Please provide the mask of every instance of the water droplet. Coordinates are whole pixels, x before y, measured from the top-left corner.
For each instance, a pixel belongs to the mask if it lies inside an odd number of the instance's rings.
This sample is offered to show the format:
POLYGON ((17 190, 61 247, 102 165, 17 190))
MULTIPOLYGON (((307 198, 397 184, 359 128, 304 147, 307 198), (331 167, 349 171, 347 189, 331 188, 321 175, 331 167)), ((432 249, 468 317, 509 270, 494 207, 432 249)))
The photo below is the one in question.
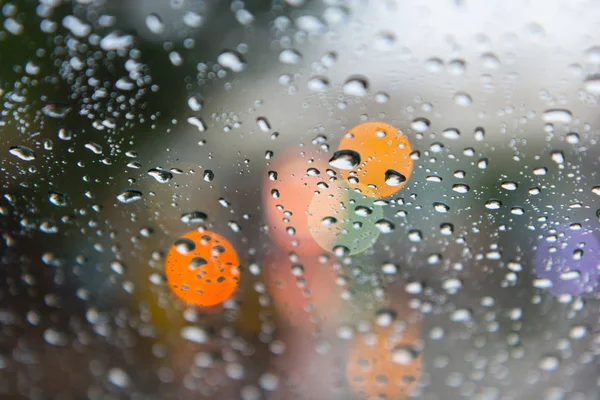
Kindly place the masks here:
POLYGON ((469 186, 465 184, 460 183, 458 184, 454 184, 452 188, 452 190, 458 193, 464 194, 470 191, 470 187, 469 186))
POLYGON ((472 103, 472 99, 470 95, 466 93, 462 92, 458 92, 460 93, 456 93, 453 99, 455 103, 456 104, 463 107, 467 107, 471 105, 472 103))
POLYGON ((360 97, 365 96, 368 92, 368 88, 369 86, 368 81, 365 77, 359 76, 351 76, 347 80, 343 86, 343 92, 347 95, 360 97))
POLYGON ((434 201, 433 206, 436 212, 441 213, 448 213, 448 212, 450 209, 451 208, 447 205, 443 203, 439 202, 435 202, 434 201))
POLYGON ((486 68, 491 69, 496 69, 500 67, 500 61, 497 56, 492 53, 484 53, 481 57, 481 61, 483 66, 486 68))
POLYGON ((215 176, 213 171, 211 170, 205 170, 203 174, 203 177, 204 181, 208 182, 212 182, 215 176))
POLYGON ((596 195, 600 196, 600 186, 594 186, 592 189, 592 193, 596 194, 596 195))
POLYGON ((392 169, 388 169, 385 173, 385 183, 390 186, 398 186, 407 181, 406 177, 402 174, 392 169))
POLYGON ((22 160, 26 161, 30 161, 35 160, 36 156, 33 150, 27 147, 23 146, 14 146, 9 149, 9 153, 17 157, 22 160))
POLYGON ((546 167, 538 167, 533 170, 533 174, 537 176, 542 176, 546 175, 548 170, 547 169, 546 167))
POLYGON ((207 260, 205 258, 201 257, 195 257, 191 259, 188 266, 189 269, 196 269, 208 264, 207 260))
POLYGON ((422 232, 419 230, 410 230, 408 234, 408 237, 409 241, 417 243, 417 242, 421 242, 423 238, 422 232))
POLYGON ((164 24, 160 16, 154 13, 151 13, 146 17, 145 22, 147 27, 150 31, 151 32, 155 34, 159 34, 163 33, 164 29, 164 24))
POLYGON ((376 317, 375 321, 378 326, 382 327, 386 327, 391 325, 397 317, 397 313, 394 310, 390 309, 384 308, 376 311, 376 317))
POLYGON ((199 28, 202 24, 204 20, 204 18, 199 14, 193 11, 186 11, 183 16, 183 20, 184 24, 191 28, 199 28))
POLYGON ((453 235, 451 234, 454 232, 454 228, 453 224, 449 223, 442 223, 440 226, 440 233, 445 236, 453 235))
POLYGON ((562 151, 553 151, 551 154, 551 158, 556 164, 560 165, 564 164, 565 161, 564 154, 562 151))
POLYGON ((392 263, 386 263, 381 266, 381 270, 384 274, 389 275, 395 275, 398 273, 399 269, 400 268, 396 265, 392 263))
POLYGON ((271 125, 267 118, 265 117, 258 117, 256 121, 258 126, 262 132, 269 132, 271 129, 271 125))
POLYGON ((341 150, 334 153, 332 157, 329 161, 329 165, 339 169, 347 170, 351 170, 355 168, 360 164, 361 160, 360 154, 352 150, 341 150))
POLYGON ((117 200, 121 202, 122 203, 126 204, 138 201, 142 199, 142 194, 140 191, 134 190, 126 190, 122 192, 117 196, 117 200))
POLYGON ((315 76, 308 81, 308 89, 314 92, 326 92, 329 86, 329 82, 327 78, 320 76, 315 76))
POLYGON ((445 129, 442 133, 442 136, 447 139, 454 140, 459 139, 460 137, 460 132, 458 129, 454 128, 447 128, 449 129, 445 129))
POLYGON ((430 122, 428 119, 424 118, 417 118, 413 120, 411 124, 411 128, 416 131, 422 133, 426 132, 429 128, 430 126, 430 122))
POLYGON ((425 66, 426 70, 432 73, 439 73, 443 68, 444 64, 442 60, 438 58, 430 58, 432 59, 428 59, 425 63, 425 66))
POLYGON ((320 21, 317 17, 309 15, 299 16, 295 21, 295 24, 297 28, 311 34, 320 34, 325 33, 327 29, 324 23, 320 21))
POLYGON ((410 345, 402 345, 395 347, 392 351, 392 355, 391 359, 393 363, 407 366, 414 362, 418 358, 420 354, 417 349, 410 345))
POLYGON ((481 141, 483 140, 485 136, 485 132, 484 128, 480 127, 477 127, 474 131, 474 139, 477 141, 481 141))
POLYGON ((181 238, 175 241, 174 246, 177 252, 178 252, 182 255, 186 255, 195 250, 196 246, 193 240, 192 240, 188 238, 181 238))
POLYGON ((572 121, 572 114, 569 110, 563 109, 549 109, 544 111, 541 117, 544 122, 551 123, 568 123, 572 121))
POLYGON ((61 119, 65 117, 71 111, 71 107, 63 104, 58 103, 46 104, 42 109, 43 114, 47 116, 52 118, 61 119))
POLYGON ((302 59, 302 54, 299 52, 293 49, 284 49, 279 55, 279 61, 284 64, 290 64, 288 65, 298 64, 302 59))
POLYGON ((375 222, 376 227, 380 230, 381 233, 385 234, 393 232, 395 229, 395 225, 391 222, 385 219, 381 219, 375 222))
POLYGON ((187 122, 191 125, 194 126, 199 130, 197 131, 202 132, 206 131, 207 127, 203 120, 202 119, 195 116, 194 116, 187 118, 187 122))
POLYGON ((322 219, 322 224, 326 226, 330 226, 336 223, 337 221, 336 217, 328 216, 322 219))
POLYGON ((207 220, 208 216, 204 212, 198 211, 190 211, 192 212, 187 212, 182 214, 180 218, 181 222, 185 224, 201 224, 203 223, 207 220))
POLYGON ((490 200, 485 203, 485 207, 488 209, 492 210, 496 210, 502 207, 502 202, 498 200, 490 200))
POLYGON ((379 92, 375 94, 375 101, 380 104, 384 104, 388 102, 390 97, 387 93, 381 92, 379 92))
POLYGON ((584 82, 584 90, 589 93, 596 96, 600 95, 600 75, 592 75, 588 77, 587 77, 584 82))
POLYGON ((201 110, 203 106, 204 102, 203 98, 201 96, 197 95, 193 95, 188 98, 188 105, 192 111, 197 112, 201 110))
POLYGON ((547 355, 549 356, 544 356, 539 362, 539 368, 545 371, 552 371, 556 370, 560 366, 560 362, 558 358, 554 356, 551 356, 547 355))
POLYGON ((84 145, 85 148, 89 150, 95 154, 102 154, 102 147, 98 144, 90 142, 84 145))
POLYGON ((449 62, 448 65, 447 69, 449 74, 452 75, 457 76, 462 75, 465 73, 466 69, 466 65, 465 61, 458 59, 449 62))
POLYGON ((342 257, 346 256, 350 254, 350 249, 347 247, 342 245, 338 245, 338 246, 333 247, 332 251, 334 252, 332 253, 338 257, 342 257))
POLYGON ((373 210, 372 208, 365 206, 356 206, 355 209, 355 214, 362 217, 366 217, 371 214, 372 214, 373 210))
POLYGON ((109 382, 116 386, 120 388, 124 388, 129 386, 130 379, 126 372, 119 368, 111 368, 108 372, 108 378, 109 382))
POLYGON ((566 135, 566 142, 569 144, 578 144, 580 140, 579 135, 578 133, 572 132, 566 135))
POLYGON ((502 183, 501 186, 503 189, 513 191, 517 189, 518 185, 516 182, 510 181, 506 181, 502 183))
POLYGON ((68 141, 72 139, 72 134, 71 130, 64 127, 60 127, 58 131, 58 138, 62 140, 68 141))
POLYGON ((450 317, 451 321, 456 322, 463 322, 470 321, 471 319, 472 314, 470 310, 466 309, 457 309, 452 313, 450 317))
POLYGON ((241 72, 245 69, 247 64, 242 55, 234 51, 224 51, 218 56, 217 61, 219 64, 225 68, 227 68, 234 72, 241 72))
POLYGON ((488 166, 488 160, 487 158, 483 158, 478 161, 477 165, 479 169, 486 169, 488 166))
POLYGON ((149 175, 154 178, 157 182, 162 183, 166 183, 170 181, 173 177, 173 174, 170 172, 159 168, 155 168, 148 171, 148 175, 149 175))
POLYGON ((56 192, 50 192, 49 195, 49 199, 50 203, 56 206, 63 207, 67 206, 67 197, 64 193, 56 192))

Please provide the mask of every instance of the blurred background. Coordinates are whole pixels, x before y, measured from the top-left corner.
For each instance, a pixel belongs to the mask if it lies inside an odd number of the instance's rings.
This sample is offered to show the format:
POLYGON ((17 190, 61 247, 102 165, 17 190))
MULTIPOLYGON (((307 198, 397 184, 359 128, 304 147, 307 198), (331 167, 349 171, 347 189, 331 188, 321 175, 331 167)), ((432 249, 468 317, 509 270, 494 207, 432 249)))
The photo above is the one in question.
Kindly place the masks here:
MULTIPOLYGON (((20 0, 1 2, 0 59, 0 234, 0 397, 10 399, 383 399, 600 400, 600 161, 598 100, 600 95, 600 4, 594 1, 354 0, 77 0, 20 0), (181 297, 167 278, 167 267, 180 268, 169 250, 179 251, 187 261, 203 247, 183 251, 180 237, 189 233, 198 236, 211 231, 226 239, 239 258, 239 287, 214 305, 194 304, 181 297), (364 185, 359 194, 346 167, 335 157, 348 133, 366 122, 386 123, 385 136, 354 137, 362 144, 361 160, 403 169, 406 182, 392 187, 389 195, 371 197, 364 185), (405 137, 411 148, 396 146, 396 137, 405 137)), ((360 184, 369 185, 368 169, 360 184)))

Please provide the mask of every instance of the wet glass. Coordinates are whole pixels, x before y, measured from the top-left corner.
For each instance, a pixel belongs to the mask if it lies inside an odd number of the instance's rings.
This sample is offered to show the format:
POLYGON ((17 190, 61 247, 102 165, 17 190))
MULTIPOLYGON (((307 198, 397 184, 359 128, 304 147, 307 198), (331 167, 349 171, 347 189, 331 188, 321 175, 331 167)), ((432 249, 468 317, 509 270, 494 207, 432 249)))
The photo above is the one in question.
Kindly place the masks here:
POLYGON ((600 396, 600 113, 600 5, 592 1, 521 1, 209 0, 27 0, 2 2, 0 21, 0 397, 40 399, 257 399, 598 400, 600 396))

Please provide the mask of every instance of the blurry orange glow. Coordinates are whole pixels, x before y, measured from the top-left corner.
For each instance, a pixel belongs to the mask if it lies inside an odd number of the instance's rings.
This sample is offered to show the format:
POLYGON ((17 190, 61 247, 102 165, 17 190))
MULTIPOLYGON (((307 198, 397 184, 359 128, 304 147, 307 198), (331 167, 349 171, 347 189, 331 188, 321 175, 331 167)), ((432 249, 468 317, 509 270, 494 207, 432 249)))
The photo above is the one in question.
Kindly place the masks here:
POLYGON ((300 256, 293 263, 285 251, 272 251, 265 257, 263 268, 266 283, 276 310, 292 327, 313 330, 321 324, 334 325, 342 313, 343 301, 340 296, 340 290, 335 281, 337 275, 333 267, 333 261, 316 256, 300 256))
POLYGON ((373 332, 356 337, 350 350, 346 368, 346 378, 352 388, 359 397, 365 399, 403 399, 412 392, 420 379, 422 359, 418 347, 420 343, 420 324, 410 324, 403 332, 395 332, 393 327, 377 327, 373 332))
POLYGON ((410 156, 411 146, 406 136, 398 129, 388 124, 381 122, 367 122, 354 127, 344 136, 339 145, 339 150, 351 150, 360 154, 360 164, 351 170, 340 170, 341 174, 350 184, 354 188, 359 188, 364 195, 377 198, 387 197, 399 191, 408 181, 413 170, 413 161, 410 156), (358 178, 358 184, 354 180, 358 178))
POLYGON ((165 264, 165 270, 169 287, 174 294, 187 303, 205 307, 217 305, 229 298, 236 290, 239 280, 239 258, 233 246, 223 237, 215 233, 207 231, 202 232, 196 231, 191 231, 178 239, 168 252, 165 264))
POLYGON ((318 190, 317 184, 327 180, 328 176, 326 172, 328 165, 324 160, 316 159, 312 162, 313 158, 309 155, 301 156, 299 152, 290 151, 280 154, 265 173, 263 188, 263 210, 270 237, 277 246, 293 251, 299 254, 322 254, 322 249, 313 239, 308 229, 308 223, 307 210, 316 190, 318 190))

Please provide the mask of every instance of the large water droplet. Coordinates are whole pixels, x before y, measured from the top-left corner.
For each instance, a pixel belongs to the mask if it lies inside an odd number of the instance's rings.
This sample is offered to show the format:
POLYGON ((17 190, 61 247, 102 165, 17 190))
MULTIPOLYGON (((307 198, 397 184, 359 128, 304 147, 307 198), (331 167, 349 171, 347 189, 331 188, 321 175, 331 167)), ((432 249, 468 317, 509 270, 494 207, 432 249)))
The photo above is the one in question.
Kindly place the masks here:
POLYGON ((183 223, 188 224, 201 224, 203 223, 207 220, 208 216, 204 212, 198 211, 190 211, 192 212, 187 212, 182 214, 180 219, 183 223))
POLYGON ((138 201, 142 199, 142 194, 140 191, 136 190, 126 190, 122 192, 117 196, 117 200, 121 202, 122 203, 126 204, 138 201))
POLYGON ((63 207, 67 206, 67 197, 64 193, 54 192, 50 192, 49 195, 49 199, 50 203, 56 206, 63 207))
POLYGON ((170 172, 159 168, 155 168, 148 171, 148 175, 149 175, 154 178, 157 182, 162 183, 166 183, 170 181, 173 177, 173 174, 170 172))
POLYGON ((360 154, 358 152, 351 150, 342 150, 335 152, 329 162, 329 164, 334 167, 340 169, 347 170, 351 170, 355 168, 360 164, 361 160, 360 154))
POLYGON ((242 55, 234 51, 224 51, 218 56, 217 61, 220 65, 224 67, 229 69, 234 72, 241 72, 245 69, 247 64, 242 55))
POLYGON ((33 150, 27 147, 23 146, 14 146, 9 149, 9 153, 17 157, 22 160, 26 161, 30 161, 35 160, 36 156, 33 150))
POLYGON ((385 173, 385 183, 390 186, 398 186, 407 181, 406 177, 402 174, 392 169, 388 169, 385 173))
POLYGON ((571 122, 572 118, 572 114, 569 110, 563 109, 549 109, 544 111, 541 117, 544 122, 551 123, 567 123, 571 122))
POLYGON ((369 86, 368 81, 365 77, 359 76, 352 76, 344 83, 343 90, 344 94, 354 96, 360 97, 365 96, 368 92, 368 88, 369 86))
POLYGON ((299 52, 293 49, 284 49, 279 55, 279 61, 284 64, 291 64, 289 65, 298 64, 302 59, 302 54, 299 52))
POLYGON ((49 117, 53 118, 62 119, 71 111, 71 107, 63 104, 58 103, 46 104, 42 109, 43 114, 49 117))

